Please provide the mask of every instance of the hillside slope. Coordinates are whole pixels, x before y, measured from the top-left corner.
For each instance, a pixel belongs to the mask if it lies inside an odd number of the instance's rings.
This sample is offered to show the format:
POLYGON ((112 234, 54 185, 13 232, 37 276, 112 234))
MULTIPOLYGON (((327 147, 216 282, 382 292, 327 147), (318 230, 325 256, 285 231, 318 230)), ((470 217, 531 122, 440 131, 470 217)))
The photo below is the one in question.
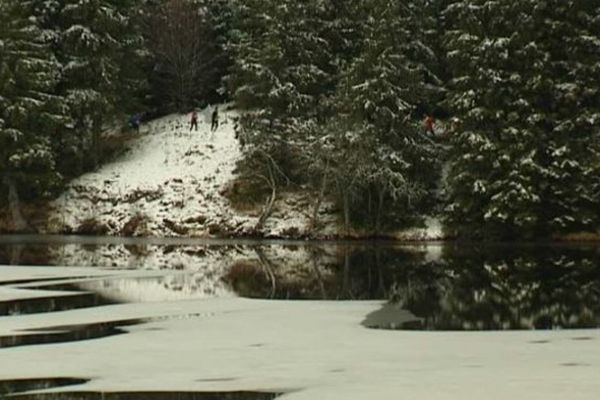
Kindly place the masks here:
MULTIPOLYGON (((53 233, 78 233, 134 236, 138 235, 159 236, 243 236, 251 233, 260 211, 236 212, 226 198, 221 194, 226 186, 235 176, 236 163, 242 156, 234 130, 234 111, 220 111, 220 128, 215 132, 210 131, 210 109, 204 109, 199 114, 199 131, 189 131, 189 115, 170 115, 143 125, 140 137, 132 141, 127 152, 117 160, 102 167, 96 172, 86 174, 71 182, 65 191, 52 205, 52 214, 46 231, 53 233)), ((275 215, 265 226, 264 236, 285 236, 286 231, 303 234, 308 221, 301 207, 293 207, 303 203, 298 199, 289 202, 289 196, 284 196, 275 209, 275 215)))
MULTIPOLYGON (((51 215, 46 229, 47 233, 71 233, 134 236, 149 236, 236 237, 254 235, 269 237, 296 237, 334 238, 342 234, 333 204, 324 203, 320 217, 321 227, 316 233, 309 230, 309 219, 312 194, 307 192, 281 193, 270 217, 260 233, 254 230, 261 208, 244 211, 236 210, 223 194, 229 184, 236 176, 236 164, 243 156, 234 131, 235 110, 221 111, 220 126, 216 132, 210 132, 210 108, 199 112, 199 131, 189 131, 189 115, 170 115, 143 125, 140 136, 129 143, 129 149, 115 161, 101 167, 98 171, 86 174, 71 182, 61 196, 51 204, 51 215)), ((441 237, 440 225, 432 220, 427 228, 400 232, 396 237, 409 240, 436 239, 441 237)))

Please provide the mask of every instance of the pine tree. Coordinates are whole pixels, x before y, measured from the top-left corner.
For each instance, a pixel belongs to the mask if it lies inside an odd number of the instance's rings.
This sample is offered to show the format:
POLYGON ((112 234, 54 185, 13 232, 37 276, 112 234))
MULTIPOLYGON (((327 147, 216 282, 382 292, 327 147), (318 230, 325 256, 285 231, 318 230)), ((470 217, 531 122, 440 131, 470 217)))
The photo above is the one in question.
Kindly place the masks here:
POLYGON ((145 79, 140 69, 144 55, 141 30, 137 27, 138 21, 136 14, 142 0, 92 0, 83 2, 75 0, 31 0, 34 7, 33 15, 40 20, 45 30, 48 42, 60 65, 60 81, 56 93, 67 100, 71 120, 66 129, 61 130, 59 137, 54 143, 60 162, 59 169, 70 174, 76 174, 96 166, 99 160, 99 144, 101 132, 121 117, 121 113, 139 110, 139 101, 145 88, 145 79))
POLYGON ((31 2, 25 1, 7 0, 0 3, 0 172, 3 182, 14 194, 17 190, 22 198, 29 199, 50 195, 60 181, 60 175, 56 172, 55 163, 56 158, 51 145, 54 135, 65 121, 64 105, 59 97, 53 94, 59 77, 59 64, 44 41, 45 33, 39 26, 36 19, 31 17, 31 2))
POLYGON ((232 35, 235 61, 229 81, 235 103, 242 113, 239 119, 239 136, 245 147, 246 159, 248 163, 246 170, 255 176, 258 171, 271 189, 272 199, 277 185, 292 180, 298 183, 306 182, 306 161, 309 157, 309 144, 315 140, 315 128, 329 108, 327 98, 334 90, 337 69, 336 60, 331 52, 332 47, 326 36, 332 33, 331 22, 332 14, 322 1, 314 0, 306 2, 284 1, 251 1, 236 2, 234 21, 235 30, 232 35))
POLYGON ((238 4, 236 39, 234 46, 236 53, 236 63, 231 81, 236 102, 242 109, 255 110, 260 107, 263 118, 271 120, 273 124, 286 125, 293 131, 294 118, 302 117, 311 118, 317 114, 320 97, 331 87, 333 60, 328 44, 321 35, 325 28, 324 14, 325 10, 320 1, 313 1, 300 4, 292 1, 250 1, 238 4))
MULTIPOLYGON (((267 159, 295 181, 308 181, 319 194, 312 214, 316 217, 323 196, 332 195, 339 200, 346 222, 364 222, 365 216, 379 230, 382 219, 401 221, 416 210, 416 203, 430 197, 436 181, 438 161, 435 149, 421 133, 415 119, 416 107, 433 102, 433 93, 439 93, 439 80, 431 67, 436 61, 424 35, 427 15, 425 3, 417 0, 405 4, 373 0, 366 2, 281 2, 247 1, 238 3, 236 61, 231 80, 237 105, 244 111, 240 119, 240 133, 249 153, 267 155, 267 159)), ((423 202, 421 211, 430 208, 433 202, 423 202)))
MULTIPOLYGON (((513 161, 509 155, 504 156, 503 143, 499 142, 505 137, 505 145, 511 142, 518 145, 522 138, 519 132, 509 130, 502 135, 504 115, 497 115, 496 110, 503 114, 508 105, 507 92, 517 93, 518 88, 503 77, 512 75, 509 71, 500 75, 498 69, 511 62, 505 49, 509 27, 514 21, 501 22, 509 16, 501 13, 500 2, 490 3, 485 6, 483 0, 474 5, 464 1, 455 1, 445 10, 445 17, 448 25, 445 39, 449 62, 452 68, 453 78, 450 83, 449 105, 454 115, 461 119, 461 129, 453 138, 453 153, 449 182, 451 203, 449 207, 449 221, 451 226, 463 227, 465 232, 478 233, 491 218, 498 221, 514 216, 514 212, 497 209, 491 199, 499 193, 492 191, 492 185, 497 190, 507 183, 513 161), (501 93, 494 84, 494 80, 500 80, 501 93), (512 132, 514 137, 507 137, 512 132)), ((534 193, 531 198, 513 198, 514 206, 527 209, 524 203, 537 201, 540 197, 534 193)), ((515 183, 526 187, 521 193, 530 193, 534 177, 522 176, 522 183, 515 183)))
POLYGON ((243 113, 240 124, 242 138, 248 145, 258 147, 277 158, 283 164, 303 145, 323 106, 323 98, 331 87, 332 73, 335 69, 328 45, 321 35, 325 28, 324 9, 319 1, 300 3, 292 1, 249 1, 238 4, 236 19, 237 24, 234 46, 236 60, 230 80, 235 101, 243 113))
POLYGON ((445 40, 453 75, 450 87, 449 105, 461 122, 460 132, 455 136, 454 145, 455 151, 451 168, 449 222, 466 234, 494 234, 508 237, 547 234, 597 226, 598 186, 598 129, 594 122, 598 112, 598 18, 598 6, 589 2, 529 1, 515 2, 502 1, 453 1, 445 11, 447 30, 445 40))
POLYGON ((600 3, 592 1, 554 1, 532 2, 530 42, 526 46, 533 47, 538 55, 533 70, 537 71, 524 82, 524 88, 529 94, 534 111, 527 122, 538 138, 536 153, 538 162, 543 169, 543 180, 540 184, 540 218, 551 232, 566 232, 580 230, 596 230, 600 224, 598 210, 600 206, 600 3))
POLYGON ((404 222, 418 210, 416 206, 420 203, 422 211, 426 210, 426 200, 434 198, 433 193, 437 180, 439 164, 435 145, 422 133, 414 115, 417 106, 431 101, 431 93, 437 90, 434 85, 438 80, 428 64, 432 54, 422 35, 424 18, 423 9, 418 2, 397 3, 384 0, 372 0, 363 3, 364 30, 360 54, 350 62, 342 75, 334 101, 340 121, 337 129, 327 128, 334 135, 336 144, 329 155, 339 155, 339 161, 330 163, 337 166, 337 187, 345 212, 345 220, 349 225, 352 213, 350 197, 354 198, 354 213, 360 222, 360 211, 367 210, 367 217, 373 219, 375 231, 379 232, 384 218, 389 222, 404 222))

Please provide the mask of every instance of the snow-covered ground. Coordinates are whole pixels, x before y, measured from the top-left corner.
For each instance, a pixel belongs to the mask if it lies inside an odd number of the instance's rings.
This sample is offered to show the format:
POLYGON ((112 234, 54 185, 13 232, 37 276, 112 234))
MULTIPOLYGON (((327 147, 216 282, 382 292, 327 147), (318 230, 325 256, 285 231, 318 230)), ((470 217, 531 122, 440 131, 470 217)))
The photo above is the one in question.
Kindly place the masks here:
MULTIPOLYGON (((95 220, 96 227, 110 235, 169 236, 185 236, 204 237, 221 234, 242 236, 252 231, 256 223, 258 212, 244 213, 234 210, 222 193, 235 176, 236 164, 243 155, 235 135, 234 126, 235 111, 227 111, 224 106, 220 113, 220 126, 216 132, 211 132, 209 120, 211 109, 204 109, 199 114, 199 131, 190 131, 188 115, 170 115, 142 126, 142 135, 130 143, 130 150, 117 160, 102 167, 96 172, 84 175, 70 183, 66 191, 52 205, 53 211, 48 228, 48 232, 78 232, 86 220, 95 220)), ((302 209, 294 208, 293 196, 285 196, 276 206, 276 216, 268 221, 266 235, 278 236, 294 228, 298 232, 305 232, 309 217, 302 209)))
MULTIPOLYGON (((46 231, 50 233, 74 232, 132 236, 244 236, 254 232, 260 209, 243 212, 234 209, 222 194, 235 177, 236 164, 242 157, 239 141, 235 138, 234 119, 237 113, 222 106, 220 113, 221 124, 217 132, 211 133, 209 120, 212 109, 206 108, 199 113, 199 131, 189 131, 189 115, 170 115, 143 125, 141 136, 129 143, 129 150, 115 161, 101 167, 98 171, 86 174, 71 182, 63 194, 51 204, 51 213, 46 231)), ((309 236, 311 193, 281 193, 271 216, 265 223, 262 234, 267 237, 300 237, 309 236)), ((331 210, 335 208, 325 202, 322 207, 321 229, 311 235, 323 238, 337 237, 340 233, 339 217, 331 210)), ((426 227, 407 230, 396 235, 400 240, 430 240, 443 238, 438 221, 428 220, 426 227)))
POLYGON ((231 112, 221 110, 221 127, 212 134, 207 123, 211 110, 205 109, 199 115, 199 131, 190 131, 187 115, 170 115, 142 126, 143 135, 130 144, 130 150, 116 161, 105 165, 96 172, 87 174, 72 182, 62 196, 54 202, 55 211, 51 219, 58 230, 66 228, 76 230, 85 219, 94 218, 112 234, 121 234, 124 228, 136 215, 140 216, 140 224, 130 224, 131 234, 138 235, 177 236, 177 229, 189 236, 208 236, 210 225, 222 225, 240 230, 244 224, 251 223, 250 218, 234 214, 228 206, 227 200, 219 193, 227 182, 232 179, 236 163, 241 158, 241 151, 235 137, 231 112))
MULTIPOLYGON (((130 333, 95 340, 0 349, 0 380, 58 377, 89 378, 91 382, 66 390, 117 391, 221 391, 254 390, 282 392, 284 400, 421 399, 544 399, 597 399, 600 392, 600 352, 598 348, 600 332, 596 330, 564 331, 470 332, 419 332, 372 330, 360 325, 366 316, 381 307, 381 302, 271 301, 225 297, 219 298, 132 303, 43 314, 0 317, 0 336, 20 334, 27 329, 139 318, 152 318, 151 322, 124 328, 130 333)), ((0 281, 76 276, 119 277, 133 272, 79 268, 49 268, 1 267, 0 281)))

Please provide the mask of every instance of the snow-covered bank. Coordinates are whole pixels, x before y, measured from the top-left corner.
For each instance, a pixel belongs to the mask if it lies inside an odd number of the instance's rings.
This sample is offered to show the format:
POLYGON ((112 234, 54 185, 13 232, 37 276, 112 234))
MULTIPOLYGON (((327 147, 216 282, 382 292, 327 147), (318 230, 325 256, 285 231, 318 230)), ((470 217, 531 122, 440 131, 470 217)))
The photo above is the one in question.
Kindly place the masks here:
MULTIPOLYGON (((72 233, 132 236, 186 236, 195 237, 222 236, 231 237, 256 236, 290 238, 334 238, 346 235, 341 227, 334 207, 326 202, 321 208, 321 229, 314 231, 309 229, 313 194, 299 191, 292 193, 281 193, 270 217, 260 233, 254 230, 261 208, 243 211, 235 209, 224 194, 236 176, 236 163, 243 157, 234 129, 235 111, 221 111, 221 125, 215 133, 210 132, 210 108, 200 112, 199 131, 190 131, 188 115, 170 115, 143 125, 140 137, 130 142, 128 151, 117 160, 71 182, 63 194, 51 204, 49 222, 44 230, 49 233, 72 233)), ((429 218, 425 227, 406 230, 389 236, 404 240, 436 240, 444 238, 438 221, 429 218)))
MULTIPOLYGON (((371 330, 360 325, 366 316, 381 307, 381 302, 272 301, 220 298, 214 299, 125 304, 36 315, 0 317, 0 335, 22 334, 24 329, 28 329, 134 318, 159 318, 154 321, 126 328, 128 334, 95 340, 0 349, 0 380, 23 378, 68 377, 92 379, 88 384, 66 389, 92 391, 216 391, 259 390, 287 393, 280 398, 287 400, 340 399, 485 399, 596 399, 600 390, 600 382, 597 378, 600 366, 600 353, 597 349, 600 332, 595 330, 575 331, 457 332, 412 332, 371 330)), ((46 278, 54 275, 63 278, 68 269, 44 268, 46 278)), ((74 276, 99 274, 98 270, 72 270, 74 276)), ((9 270, 11 278, 25 278, 26 274, 9 270)))

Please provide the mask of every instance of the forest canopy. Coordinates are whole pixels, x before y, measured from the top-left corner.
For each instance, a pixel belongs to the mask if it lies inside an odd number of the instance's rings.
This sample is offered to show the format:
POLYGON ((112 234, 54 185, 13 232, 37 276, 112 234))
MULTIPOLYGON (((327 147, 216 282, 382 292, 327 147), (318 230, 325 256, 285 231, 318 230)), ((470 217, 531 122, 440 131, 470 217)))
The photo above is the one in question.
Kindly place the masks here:
POLYGON ((316 193, 311 209, 315 224, 324 197, 335 201, 346 227, 360 227, 378 235, 389 229, 420 224, 427 215, 441 217, 450 233, 463 237, 528 238, 599 229, 600 207, 600 4, 596 1, 554 0, 493 1, 429 0, 310 0, 301 2, 286 0, 2 0, 0 10, 0 204, 6 204, 11 193, 27 201, 53 198, 69 180, 96 168, 120 150, 115 134, 133 113, 145 119, 228 101, 239 113, 237 134, 245 156, 239 169, 241 177, 273 197, 292 185, 316 193))

